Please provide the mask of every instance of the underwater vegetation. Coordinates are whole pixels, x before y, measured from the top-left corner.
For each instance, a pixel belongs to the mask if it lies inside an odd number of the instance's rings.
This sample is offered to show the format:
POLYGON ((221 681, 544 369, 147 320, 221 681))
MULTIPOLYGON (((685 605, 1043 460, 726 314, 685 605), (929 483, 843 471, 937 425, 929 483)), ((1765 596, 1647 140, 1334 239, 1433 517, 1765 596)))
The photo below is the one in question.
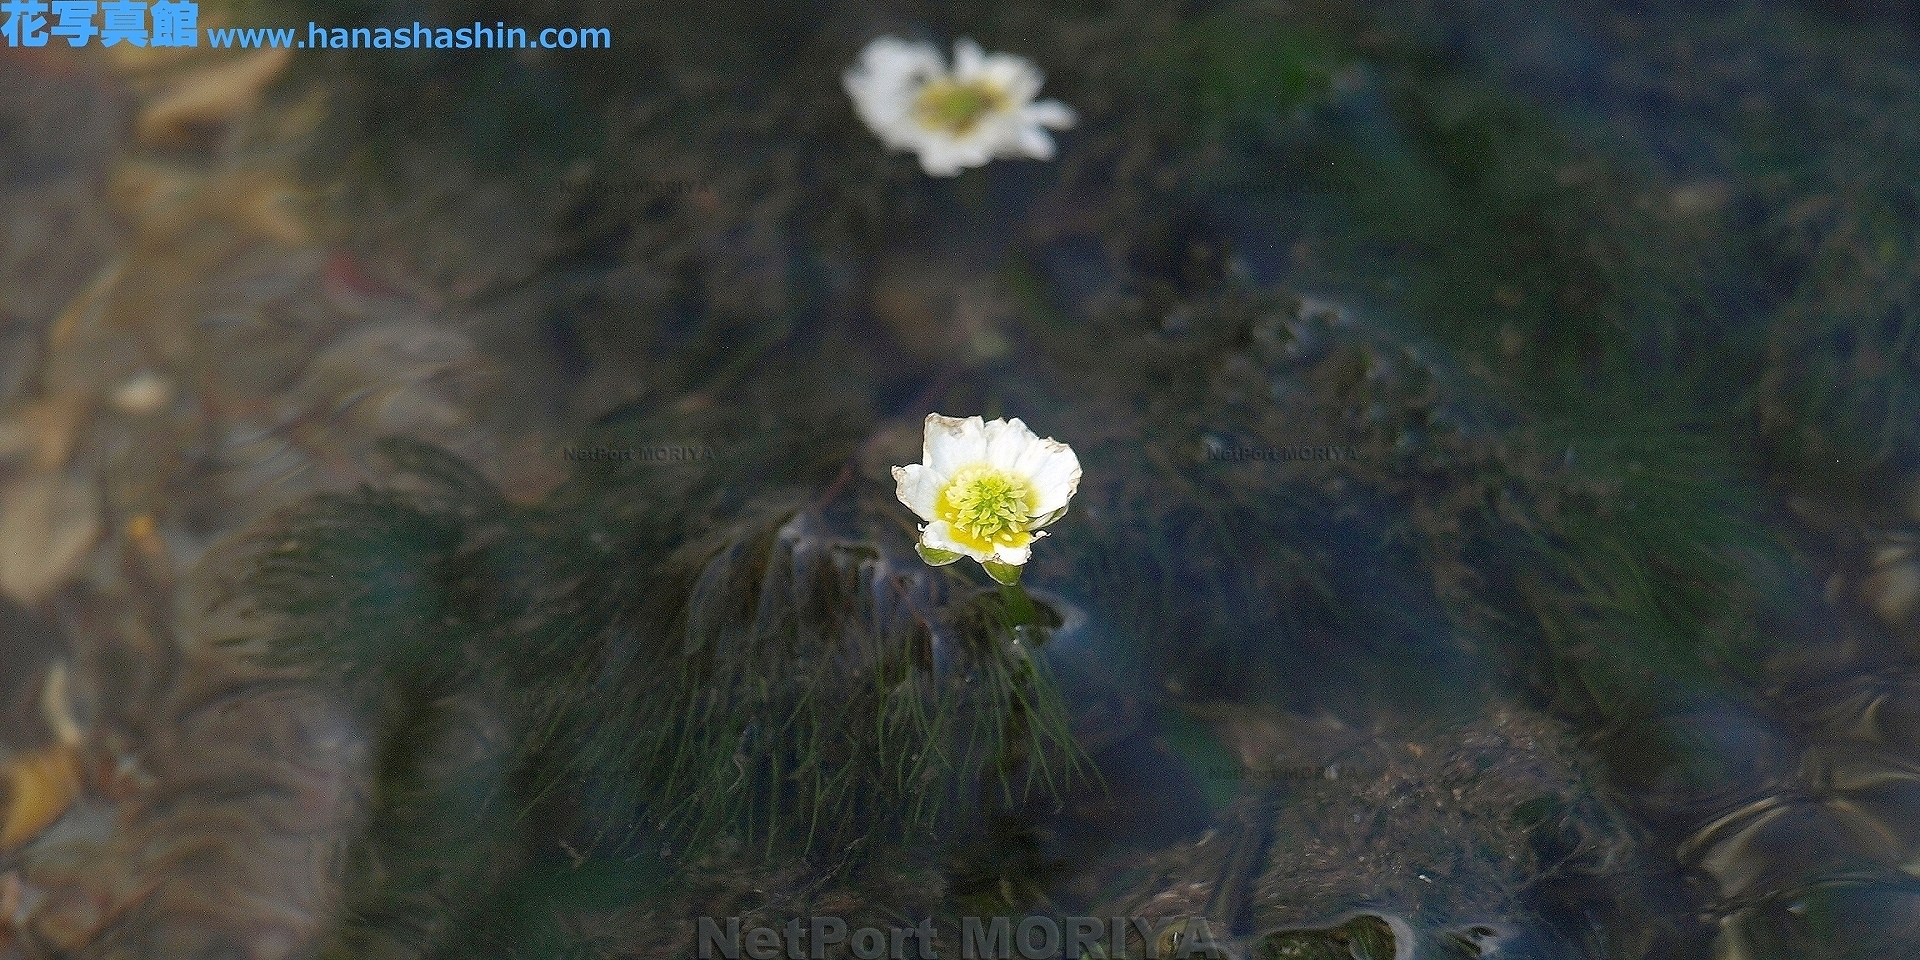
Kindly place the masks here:
MULTIPOLYGON (((581 481, 559 491, 549 509, 515 508, 444 453, 393 443, 394 488, 317 499, 263 539, 248 581, 284 620, 268 655, 276 661, 337 664, 333 676, 382 736, 367 858, 354 864, 348 908, 369 927, 336 947, 351 956, 391 950, 388 940, 431 952, 485 943, 487 910, 517 871, 572 857, 655 863, 709 855, 720 841, 769 857, 817 855, 857 864, 888 843, 953 821, 956 798, 986 809, 1088 779, 1059 703, 1028 651, 1045 643, 1045 614, 1015 618, 997 591, 924 567, 893 529, 889 538, 841 536, 806 499, 762 493, 702 535, 687 536, 687 509, 704 496, 715 516, 746 477, 785 476, 736 445, 725 469, 664 486, 581 481), (444 926, 421 926, 420 919, 449 913, 444 926)), ((665 428, 661 420, 603 426, 599 439, 665 428)), ((703 436, 736 436, 719 420, 706 421, 703 436)))
MULTIPOLYGON (((641 371, 643 394, 578 418, 583 448, 687 442, 717 451, 711 463, 574 465, 571 480, 535 503, 509 501, 453 457, 398 443, 386 485, 315 500, 263 529, 241 593, 274 624, 266 655, 337 682, 379 732, 379 798, 357 852, 333 955, 453 956, 480 949, 670 956, 695 913, 851 908, 907 915, 1091 897, 1059 882, 1138 852, 1088 824, 1129 792, 1100 773, 1120 748, 1088 734, 1085 676, 1123 689, 1147 714, 1196 716, 1217 751, 1273 709, 1373 730, 1382 718, 1426 717, 1453 747, 1484 733, 1509 702, 1565 726, 1533 794, 1481 793, 1439 761, 1377 789, 1455 783, 1435 814, 1537 868, 1542 880, 1469 863, 1432 902, 1431 930, 1469 930, 1494 909, 1580 956, 1667 956, 1802 942, 1856 894, 1898 900, 1912 880, 1898 868, 1779 877, 1762 903, 1738 864, 1778 818, 1703 726, 1705 714, 1777 716, 1833 675, 1864 669, 1838 649, 1911 657, 1887 625, 1833 613, 1817 583, 1874 549, 1835 530, 1900 528, 1913 464, 1916 72, 1898 58, 1912 43, 1787 6, 1615 15, 1576 1, 1529 20, 1493 1, 1467 4, 1044 4, 544 5, 513 17, 604 23, 645 50, 614 62, 390 60, 364 78, 323 60, 364 205, 391 203, 369 171, 456 157, 480 180, 552 211, 540 261, 470 299, 476 310, 512 301, 534 317, 581 392, 611 371, 641 371), (885 468, 906 463, 932 410, 1022 417, 1073 445, 1084 480, 1025 575, 1042 607, 1029 622, 965 565, 928 568, 885 468), (1078 118, 1051 161, 994 163, 937 181, 862 125, 841 78, 874 36, 905 34, 1030 56, 1078 118), (1568 78, 1490 58, 1478 24, 1524 21, 1642 71, 1568 78), (1640 90, 1670 108, 1609 116, 1615 88, 1689 76, 1683 56, 1732 71, 1717 87, 1640 90), (517 164, 487 153, 507 123, 547 152, 517 164), (1635 852, 1706 829, 1681 865, 1635 852), (381 98, 382 85, 431 75, 429 98, 381 98)), ((1268 949, 1376 948, 1385 919, 1347 912, 1362 885, 1411 903, 1421 887, 1355 869, 1343 852, 1420 848, 1422 819, 1354 834, 1320 875, 1288 860, 1359 803, 1346 785, 1260 794, 1251 762, 1223 787, 1169 762, 1150 792, 1206 795, 1218 820, 1260 795, 1270 837, 1238 933, 1285 925, 1268 949), (1284 915, 1289 900, 1325 905, 1323 916, 1284 915)), ((1854 810, 1870 786, 1839 776, 1806 806, 1854 810)), ((309 3, 300 14, 337 23, 388 16, 385 8, 309 3)), ((447 21, 503 16, 495 5, 425 4, 447 21)), ((1906 809, 1893 801, 1848 822, 1867 833, 1906 809)))

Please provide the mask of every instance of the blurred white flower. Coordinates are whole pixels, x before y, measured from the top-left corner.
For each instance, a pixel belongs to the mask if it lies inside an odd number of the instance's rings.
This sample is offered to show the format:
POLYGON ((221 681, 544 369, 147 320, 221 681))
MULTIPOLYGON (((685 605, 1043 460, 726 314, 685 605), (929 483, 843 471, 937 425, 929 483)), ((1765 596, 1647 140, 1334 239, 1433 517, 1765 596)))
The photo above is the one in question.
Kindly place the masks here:
POLYGON ((955 45, 951 72, 938 49, 930 44, 880 36, 865 47, 859 63, 844 74, 844 84, 860 117, 890 149, 916 151, 924 171, 931 176, 953 176, 966 168, 984 165, 997 157, 1052 158, 1055 147, 1047 129, 1068 129, 1076 122, 1073 110, 1056 100, 1033 101, 1043 82, 1043 74, 1028 60, 1007 53, 986 54, 973 40, 961 39, 955 45))
POLYGON ((1040 530, 1064 514, 1081 478, 1081 467, 1071 447, 1052 439, 1040 439, 1018 419, 985 422, 978 416, 962 419, 930 414, 925 423, 923 463, 892 468, 899 500, 925 521, 917 549, 929 564, 940 566, 967 557, 981 563, 990 575, 1002 583, 1014 584, 1031 553, 1031 542, 1046 534, 1040 530))

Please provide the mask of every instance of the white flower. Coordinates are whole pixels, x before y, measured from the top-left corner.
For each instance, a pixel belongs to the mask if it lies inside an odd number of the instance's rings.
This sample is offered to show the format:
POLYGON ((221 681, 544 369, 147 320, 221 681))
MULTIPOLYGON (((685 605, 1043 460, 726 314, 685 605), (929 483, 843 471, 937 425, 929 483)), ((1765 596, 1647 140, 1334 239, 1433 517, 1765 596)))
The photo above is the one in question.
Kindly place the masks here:
POLYGON ((938 567, 966 556, 981 563, 998 582, 1014 584, 1031 553, 1031 542, 1045 534, 1041 529, 1064 514, 1081 478, 1081 467, 1071 448, 1055 440, 1039 438, 1018 419, 985 422, 978 416, 962 419, 930 414, 925 423, 923 463, 892 468, 899 500, 925 521, 918 550, 927 562, 938 567))
POLYGON ((890 149, 917 151, 923 170, 931 176, 954 176, 964 168, 984 165, 997 157, 1027 157, 1045 160, 1054 156, 1054 143, 1046 128, 1068 129, 1076 122, 1073 110, 1056 100, 1033 102, 1044 76, 1030 61, 1007 53, 987 54, 972 40, 962 39, 955 44, 953 68, 950 72, 938 49, 930 44, 880 36, 863 50, 859 64, 845 72, 844 84, 860 117, 890 149))

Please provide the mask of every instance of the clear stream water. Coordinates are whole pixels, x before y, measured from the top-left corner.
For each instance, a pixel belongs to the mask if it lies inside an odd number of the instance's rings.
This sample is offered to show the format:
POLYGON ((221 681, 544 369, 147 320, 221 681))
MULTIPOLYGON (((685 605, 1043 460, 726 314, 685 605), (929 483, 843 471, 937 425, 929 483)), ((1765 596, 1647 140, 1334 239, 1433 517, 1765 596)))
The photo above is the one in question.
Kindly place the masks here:
POLYGON ((208 25, 518 22, 608 27, 612 51, 264 51, 0 47, 0 957, 692 957, 699 916, 772 926, 825 914, 880 927, 935 921, 954 956, 966 916, 1202 917, 1234 957, 1920 957, 1920 20, 1899 3, 1289 2, 631 4, 313 3, 205 5, 208 25), (1023 573, 1032 612, 971 561, 928 567, 890 468, 920 461, 927 414, 1017 418, 1076 451, 1084 479, 1023 573), (850 103, 842 75, 879 35, 1023 56, 1077 117, 1049 158, 1006 158, 941 177, 879 140, 850 103))

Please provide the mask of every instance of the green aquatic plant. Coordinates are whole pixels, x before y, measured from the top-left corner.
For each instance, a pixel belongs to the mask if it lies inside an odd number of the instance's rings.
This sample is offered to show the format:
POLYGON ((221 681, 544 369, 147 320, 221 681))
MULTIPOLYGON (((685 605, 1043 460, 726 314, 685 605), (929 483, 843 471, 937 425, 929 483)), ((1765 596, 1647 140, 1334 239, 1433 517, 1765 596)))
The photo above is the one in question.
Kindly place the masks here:
MULTIPOLYGON (((1575 721, 1622 778, 1687 760, 1661 718, 1699 697, 1753 694, 1770 655, 1792 639, 1771 608, 1803 578, 1774 509, 1786 493, 1888 500, 1886 476, 1912 460, 1914 323, 1912 92, 1878 41, 1768 21, 1698 19, 1695 36, 1777 30, 1741 81, 1789 110, 1730 109, 1701 122, 1733 132, 1727 183, 1674 183, 1644 144, 1535 96, 1446 42, 1448 12, 1421 3, 1208 5, 972 2, 905 9, 897 19, 1045 58, 1049 89, 1082 114, 1053 165, 995 165, 938 186, 874 148, 838 85, 839 72, 878 26, 865 7, 554 4, 647 40, 646 52, 568 78, 593 143, 554 133, 572 163, 542 264, 489 294, 542 293, 542 327, 588 366, 645 368, 656 395, 735 408, 724 465, 637 477, 595 467, 535 508, 507 504, 455 468, 416 456, 408 486, 325 501, 297 517, 256 581, 287 622, 278 650, 357 689, 383 740, 384 797, 366 846, 407 871, 362 854, 360 918, 525 898, 558 849, 652 850, 718 836, 750 853, 835 845, 882 814, 901 832, 993 796, 1002 808, 1071 764, 1063 708, 1003 643, 1027 617, 961 580, 920 569, 885 496, 815 503, 883 415, 820 386, 859 382, 887 415, 924 387, 939 407, 1030 411, 1074 439, 1091 479, 1032 577, 1100 622, 1080 639, 1107 655, 1131 644, 1154 697, 1372 710, 1472 711, 1513 689, 1575 721), (890 372, 890 343, 870 335, 871 260, 896 247, 973 264, 991 250, 1020 309, 1003 331, 1020 348, 982 369, 890 372), (535 735, 494 744, 458 776, 441 771, 436 746, 494 716, 535 735), (838 364, 828 374, 772 363, 817 335, 838 364), (1215 457, 1303 447, 1354 450, 1337 459, 1215 457), (838 430, 751 418, 797 407, 838 430), (470 814, 459 832, 434 833, 434 806, 470 814), (1286 293, 1281 284, 1349 303, 1343 311, 1286 293), (942 678, 984 678, 965 694, 942 678)), ((712 434, 718 420, 618 415, 586 432, 593 444, 712 434)), ((447 99, 369 98, 351 86, 397 148, 411 141, 406 117, 447 99)), ((1010 903, 993 865, 958 860, 959 894, 1010 903)), ((487 70, 555 73, 552 62, 461 66, 447 88, 480 90, 487 70)), ((469 95, 463 107, 483 115, 516 102, 469 95)))
MULTIPOLYGON (((1360 535, 1368 513, 1400 514, 1372 535, 1415 558, 1465 636, 1504 637, 1519 675, 1572 711, 1640 712, 1694 684, 1737 685, 1752 675, 1758 630, 1786 552, 1765 521, 1769 497, 1755 455, 1755 398, 1767 354, 1756 326, 1724 301, 1750 250, 1714 240, 1730 221, 1689 205, 1641 153, 1512 93, 1458 54, 1436 52, 1434 17, 1309 3, 1282 29, 1237 31, 1235 45, 1267 49, 1272 63, 1316 63, 1337 76, 1279 126, 1222 128, 1208 184, 1300 238, 1286 264, 1290 282, 1341 292, 1369 322, 1315 320, 1311 310, 1190 294, 1178 303, 1077 316, 1116 337, 1145 377, 1115 385, 1114 402, 1136 391, 1155 397, 1140 435, 1154 485, 1182 491, 1184 516, 1153 537, 1181 546, 1130 548, 1109 582, 1170 577, 1211 594, 1168 622, 1207 622, 1206 607, 1262 610, 1277 591, 1287 599, 1263 617, 1311 633, 1346 619, 1335 635, 1392 635, 1377 607, 1331 591, 1324 549, 1290 546, 1289 538, 1324 542, 1344 515, 1360 535), (1231 448, 1343 443, 1368 453, 1368 461, 1261 469, 1200 464, 1207 441, 1231 448), (1229 558, 1196 580, 1181 555, 1229 558)), ((1062 367, 1120 365, 1078 353, 1062 367)))
POLYGON ((1733 690, 1752 680, 1784 547, 1761 520, 1761 493, 1693 412, 1643 403, 1637 415, 1608 430, 1583 417, 1517 412, 1475 395, 1475 379, 1434 346, 1290 296, 1230 290, 1189 302, 1185 325, 1176 336, 1152 329, 1127 312, 1088 319, 1107 333, 1096 341, 1048 341, 1060 370, 1095 372, 1071 382, 1085 418, 1067 418, 1091 477, 1086 516, 1068 515, 1056 549, 1072 551, 1073 594, 1113 617, 1181 696, 1204 700, 1282 697, 1304 709, 1329 700, 1361 712, 1369 702, 1464 710, 1494 689, 1516 686, 1593 723, 1645 721, 1702 689, 1733 690), (1340 456, 1283 457, 1300 448, 1340 456))
MULTIPOLYGON (((1054 618, 1038 612, 1017 618, 997 593, 920 563, 897 528, 827 516, 805 496, 739 487, 806 442, 753 444, 737 433, 730 463, 653 484, 646 473, 588 472, 537 507, 509 504, 464 463, 433 449, 394 440, 383 447, 393 469, 386 486, 316 498, 261 534, 239 595, 275 623, 261 655, 329 681, 355 702, 378 737, 368 829, 353 854, 345 922, 332 938, 334 955, 457 955, 459 948, 529 936, 522 907, 557 865, 656 864, 638 890, 658 889, 681 863, 723 843, 775 860, 859 854, 864 863, 937 826, 1092 782, 1039 653, 1054 618)), ((599 429, 597 440, 624 433, 617 422, 599 429)))
POLYGON ((1726 335, 1732 324, 1712 297, 1712 282, 1728 269, 1727 257, 1705 240, 1713 222, 1670 214, 1664 185, 1643 156, 1562 117, 1555 117, 1434 47, 1418 33, 1423 17, 1389 25, 1381 18, 1331 14, 1357 66, 1343 87, 1283 140, 1269 139, 1265 162, 1242 162, 1235 179, 1279 182, 1282 170, 1293 173, 1294 188, 1263 199, 1275 214, 1295 221, 1301 244, 1294 259, 1303 282, 1334 286, 1362 303, 1377 304, 1487 369, 1496 383, 1522 388, 1524 403, 1569 404, 1589 390, 1651 369, 1682 380, 1707 359, 1719 369, 1758 360, 1751 343, 1730 353, 1726 335))
POLYGON ((1781 458, 1782 475, 1804 474, 1820 487, 1819 478, 1835 478, 1834 463, 1908 464, 1920 439, 1920 386, 1911 374, 1920 358, 1920 254, 1912 227, 1920 206, 1915 118, 1920 116, 1920 78, 1901 66, 1905 54, 1891 37, 1866 29, 1830 29, 1782 15, 1737 26, 1778 68, 1766 77, 1766 110, 1746 110, 1731 118, 1734 155, 1765 218, 1753 227, 1774 308, 1768 330, 1769 368, 1763 385, 1765 432, 1781 458))
POLYGON ((501 726, 512 700, 478 655, 489 620, 515 605, 508 586, 486 570, 491 553, 479 545, 512 543, 513 514, 502 509, 483 530, 479 521, 492 496, 484 481, 450 457, 419 446, 390 445, 397 469, 417 484, 412 491, 385 490, 317 499, 286 518, 282 536, 261 543, 239 599, 271 612, 276 628, 262 655, 273 662, 320 671, 357 707, 374 736, 367 829, 349 855, 347 873, 358 880, 344 907, 351 919, 335 933, 331 956, 421 955, 456 931, 484 927, 483 906, 531 852, 516 824, 516 807, 529 799, 525 782, 511 775, 501 726))

